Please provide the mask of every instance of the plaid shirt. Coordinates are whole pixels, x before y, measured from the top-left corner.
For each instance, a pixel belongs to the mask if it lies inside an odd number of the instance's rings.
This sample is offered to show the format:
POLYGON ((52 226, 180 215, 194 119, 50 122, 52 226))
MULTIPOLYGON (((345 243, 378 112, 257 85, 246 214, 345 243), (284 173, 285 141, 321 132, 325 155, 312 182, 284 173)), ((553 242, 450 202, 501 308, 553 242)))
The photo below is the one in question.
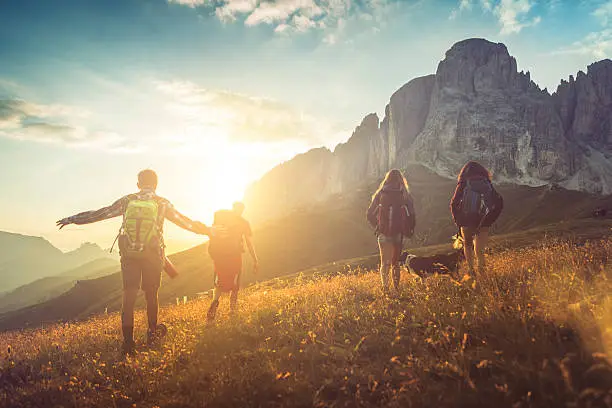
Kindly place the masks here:
POLYGON ((159 207, 158 228, 161 236, 163 232, 163 228, 164 220, 167 219, 182 228, 198 234, 209 233, 209 229, 200 223, 197 223, 177 211, 169 201, 164 198, 157 196, 153 190, 144 189, 137 193, 127 195, 114 202, 112 205, 96 210, 83 212, 66 218, 67 222, 79 225, 92 223, 124 215, 128 202, 135 199, 142 200, 153 200, 157 201, 159 207))

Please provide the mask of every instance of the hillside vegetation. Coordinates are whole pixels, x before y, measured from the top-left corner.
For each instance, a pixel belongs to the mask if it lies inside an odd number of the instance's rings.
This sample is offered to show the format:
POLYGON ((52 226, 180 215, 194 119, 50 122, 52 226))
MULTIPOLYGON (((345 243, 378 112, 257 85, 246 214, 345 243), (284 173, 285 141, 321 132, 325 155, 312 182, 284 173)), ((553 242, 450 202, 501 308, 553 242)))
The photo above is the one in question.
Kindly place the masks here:
MULTIPOLYGON (((205 299, 163 309, 160 316, 171 328, 163 344, 148 350, 142 347, 137 357, 119 360, 119 314, 96 317, 83 323, 50 326, 42 330, 1 333, 0 404, 13 407, 29 406, 178 407, 196 406, 235 407, 315 406, 352 407, 549 406, 612 407, 612 368, 608 362, 612 344, 612 303, 608 295, 612 289, 612 239, 576 244, 549 241, 529 248, 501 250, 488 256, 489 273, 476 281, 460 272, 454 279, 440 275, 421 280, 404 272, 400 296, 383 298, 376 272, 356 269, 272 281, 249 288, 240 301, 240 314, 232 320, 227 315, 227 297, 222 301, 220 319, 215 327, 205 327, 204 317, 209 301, 205 299)), ((144 336, 143 316, 139 313, 137 337, 144 336)))

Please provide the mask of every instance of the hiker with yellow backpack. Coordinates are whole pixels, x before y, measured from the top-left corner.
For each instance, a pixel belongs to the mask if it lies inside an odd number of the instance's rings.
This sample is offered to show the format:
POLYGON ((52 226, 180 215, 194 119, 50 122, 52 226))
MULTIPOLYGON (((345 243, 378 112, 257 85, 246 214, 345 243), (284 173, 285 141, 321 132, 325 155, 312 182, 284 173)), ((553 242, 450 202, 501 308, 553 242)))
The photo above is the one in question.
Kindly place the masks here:
POLYGON ((111 205, 97 210, 83 212, 60 220, 56 223, 60 229, 69 224, 88 224, 123 215, 123 222, 118 237, 118 243, 121 259, 121 268, 123 283, 123 298, 121 319, 123 338, 122 353, 126 355, 135 353, 135 345, 133 336, 135 303, 139 289, 142 288, 146 299, 148 328, 147 335, 147 344, 151 345, 164 334, 165 325, 158 325, 158 292, 161 282, 161 273, 166 261, 164 252, 163 229, 164 220, 167 219, 182 228, 201 235, 212 235, 211 229, 200 222, 193 221, 176 210, 168 200, 158 196, 155 192, 158 181, 157 173, 148 169, 138 173, 138 184, 139 192, 122 197, 111 205))

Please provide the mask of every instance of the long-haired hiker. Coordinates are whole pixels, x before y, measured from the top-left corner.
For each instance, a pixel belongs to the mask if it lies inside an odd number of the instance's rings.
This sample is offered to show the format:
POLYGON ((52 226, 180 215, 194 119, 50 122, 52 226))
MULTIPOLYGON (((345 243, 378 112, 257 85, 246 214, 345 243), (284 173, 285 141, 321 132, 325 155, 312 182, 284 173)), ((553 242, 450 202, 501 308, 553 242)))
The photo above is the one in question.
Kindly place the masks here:
POLYGON ((408 183, 399 169, 392 169, 386 174, 377 191, 373 194, 371 202, 367 212, 367 220, 375 230, 378 237, 380 256, 380 272, 383 291, 387 293, 389 285, 389 271, 392 270, 394 289, 399 291, 400 273, 399 257, 403 246, 403 239, 413 235, 416 222, 413 199, 410 193, 408 183))
POLYGON ((464 252, 470 273, 474 273, 474 256, 478 261, 477 270, 480 274, 485 268, 484 251, 488 241, 489 227, 497 220, 503 208, 503 200, 501 196, 492 185, 490 172, 482 165, 474 161, 468 161, 460 171, 456 188, 450 204, 451 213, 455 224, 460 228, 464 243, 464 252))

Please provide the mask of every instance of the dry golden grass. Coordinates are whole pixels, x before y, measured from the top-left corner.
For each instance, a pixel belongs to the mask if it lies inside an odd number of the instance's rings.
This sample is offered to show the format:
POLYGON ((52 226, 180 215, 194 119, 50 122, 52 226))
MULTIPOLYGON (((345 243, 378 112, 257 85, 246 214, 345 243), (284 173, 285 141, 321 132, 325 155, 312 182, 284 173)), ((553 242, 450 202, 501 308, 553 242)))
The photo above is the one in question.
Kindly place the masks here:
MULTIPOLYGON (((552 242, 525 249, 504 251, 488 257, 490 274, 478 279, 437 276, 422 280, 403 274, 401 295, 389 298, 382 296, 377 273, 358 270, 335 276, 304 277, 251 287, 242 294, 240 315, 231 320, 227 314, 227 298, 222 301, 217 327, 205 327, 204 320, 208 299, 162 309, 161 317, 169 326, 169 334, 162 345, 141 352, 133 359, 119 360, 119 315, 113 314, 74 324, 55 326, 41 330, 0 334, 0 405, 14 407, 154 407, 343 406, 350 407, 387 406, 391 407, 510 406, 591 407, 612 406, 612 369, 607 359, 612 351, 612 304, 608 296, 612 288, 612 239, 575 246, 565 242, 552 242)), ((137 321, 139 338, 145 335, 142 312, 137 321)))

